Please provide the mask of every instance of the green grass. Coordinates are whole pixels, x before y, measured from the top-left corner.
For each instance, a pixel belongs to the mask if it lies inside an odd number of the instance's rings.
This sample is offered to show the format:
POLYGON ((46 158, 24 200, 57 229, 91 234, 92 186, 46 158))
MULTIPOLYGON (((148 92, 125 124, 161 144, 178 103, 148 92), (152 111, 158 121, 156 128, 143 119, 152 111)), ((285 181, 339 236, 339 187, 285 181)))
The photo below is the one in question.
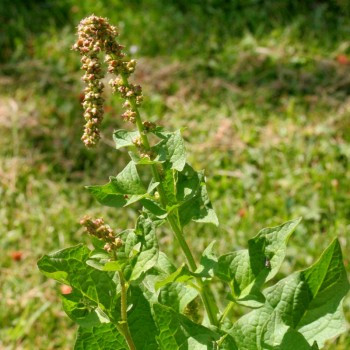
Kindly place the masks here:
MULTIPOLYGON (((340 64, 336 58, 339 54, 350 54, 349 42, 350 26, 346 5, 339 7, 336 2, 314 2, 309 7, 299 2, 265 2, 261 4, 218 1, 151 1, 115 1, 106 8, 105 1, 52 1, 50 7, 43 1, 28 3, 28 9, 19 3, 6 8, 11 16, 7 19, 4 7, 0 9, 0 16, 8 20, 6 50, 2 51, 0 71, 0 247, 0 349, 71 349, 74 341, 74 327, 62 310, 59 300, 59 286, 43 277, 36 268, 36 261, 43 254, 86 239, 77 221, 86 213, 104 216, 114 229, 131 227, 136 216, 134 210, 117 211, 98 206, 83 189, 83 185, 103 183, 112 172, 117 173, 125 163, 126 154, 113 150, 111 132, 122 125, 119 100, 107 91, 106 116, 103 127, 103 142, 95 151, 86 151, 80 140, 83 122, 79 98, 81 87, 78 56, 69 50, 74 40, 74 27, 82 16, 92 13, 108 16, 121 27, 120 41, 128 47, 133 44, 139 61, 136 77, 143 87, 146 100, 142 111, 145 117, 173 128, 183 127, 191 162, 198 169, 205 168, 211 197, 221 222, 220 229, 195 225, 187 229, 187 239, 197 254, 215 237, 219 252, 246 246, 247 239, 261 229, 301 215, 304 219, 290 241, 288 256, 279 277, 311 264, 335 235, 340 237, 349 274, 350 184, 350 65, 340 64), (11 253, 18 250, 24 252, 22 261, 13 261, 11 253), (29 31, 28 22, 37 22, 29 31)), ((181 258, 177 245, 166 230, 160 233, 161 244, 176 260, 181 258)), ((345 335, 326 349, 346 350, 350 347, 349 337, 345 335)), ((350 298, 345 300, 346 316, 350 320, 350 298)))

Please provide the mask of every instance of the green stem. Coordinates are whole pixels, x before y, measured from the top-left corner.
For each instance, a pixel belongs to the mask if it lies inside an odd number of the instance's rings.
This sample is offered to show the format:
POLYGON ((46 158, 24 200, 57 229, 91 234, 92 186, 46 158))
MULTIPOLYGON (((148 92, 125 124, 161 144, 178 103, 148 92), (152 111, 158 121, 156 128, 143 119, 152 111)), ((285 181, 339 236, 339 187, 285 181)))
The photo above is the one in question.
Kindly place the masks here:
MULTIPOLYGON (((208 316, 209 320, 212 325, 218 325, 217 316, 218 311, 214 297, 208 285, 204 283, 202 279, 198 277, 196 280, 199 287, 202 300, 208 316)), ((167 218, 168 221, 185 255, 191 270, 193 272, 198 268, 192 253, 184 237, 182 228, 178 224, 177 219, 170 213, 167 218)), ((135 119, 137 128, 139 132, 144 147, 148 152, 151 148, 147 135, 145 132, 141 117, 134 99, 130 97, 129 101, 133 111, 137 114, 135 119)), ((167 204, 166 197, 159 171, 155 164, 151 164, 152 174, 157 183, 159 181, 158 192, 162 206, 165 208, 167 204)), ((121 77, 125 86, 129 85, 127 77, 122 74, 121 77)))
POLYGON ((229 302, 229 303, 226 307, 221 316, 219 320, 219 325, 221 325, 232 309, 234 305, 234 303, 233 302, 229 302))
POLYGON ((122 333, 127 343, 130 350, 136 350, 136 348, 131 335, 128 324, 127 319, 127 289, 124 277, 122 272, 118 271, 120 281, 121 289, 121 322, 119 322, 117 326, 118 330, 122 333))

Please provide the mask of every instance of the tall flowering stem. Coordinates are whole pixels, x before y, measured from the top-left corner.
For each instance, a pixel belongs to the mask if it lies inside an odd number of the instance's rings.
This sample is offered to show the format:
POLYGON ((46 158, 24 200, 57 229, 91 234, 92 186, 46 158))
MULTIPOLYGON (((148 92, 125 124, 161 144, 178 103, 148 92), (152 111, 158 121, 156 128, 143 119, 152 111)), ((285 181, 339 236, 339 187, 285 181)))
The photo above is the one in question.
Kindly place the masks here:
MULTIPOLYGON (((122 51, 122 46, 117 43, 116 38, 118 34, 117 29, 109 24, 106 19, 95 16, 91 16, 81 21, 78 28, 78 39, 73 48, 82 54, 82 67, 86 72, 83 79, 87 84, 83 106, 85 111, 84 116, 86 120, 85 131, 82 139, 87 147, 95 146, 100 137, 99 127, 102 121, 103 107, 103 100, 101 96, 103 85, 100 79, 104 76, 101 70, 98 56, 101 51, 105 52, 105 61, 108 66, 108 72, 116 76, 109 82, 114 93, 118 93, 125 101, 124 105, 125 111, 122 115, 123 120, 135 124, 140 134, 139 139, 134 141, 144 156, 151 156, 151 146, 147 134, 148 129, 155 126, 151 123, 142 121, 139 109, 143 99, 141 86, 129 83, 129 76, 134 72, 136 64, 135 60, 126 60, 122 51)), ((218 310, 213 296, 208 285, 203 282, 201 278, 196 278, 197 285, 211 325, 218 325, 217 315, 218 310)), ((184 237, 183 231, 174 213, 169 213, 167 219, 186 257, 190 268, 193 272, 197 269, 197 265, 190 249, 184 237)), ((159 183, 158 190, 160 201, 165 210, 167 204, 167 198, 163 188, 160 170, 156 164, 151 164, 152 173, 155 181, 159 183)))

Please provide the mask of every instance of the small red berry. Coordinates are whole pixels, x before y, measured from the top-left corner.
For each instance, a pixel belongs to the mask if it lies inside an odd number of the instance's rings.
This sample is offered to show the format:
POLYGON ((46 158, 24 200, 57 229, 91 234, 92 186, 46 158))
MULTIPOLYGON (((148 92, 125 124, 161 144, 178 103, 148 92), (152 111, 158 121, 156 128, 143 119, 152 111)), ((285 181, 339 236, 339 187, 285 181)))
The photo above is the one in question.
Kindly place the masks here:
POLYGON ((241 208, 238 213, 241 218, 245 217, 246 215, 246 209, 245 208, 241 208))
POLYGON ((71 293, 72 291, 72 287, 68 285, 62 285, 60 288, 61 292, 63 295, 67 295, 71 293))
POLYGON ((22 259, 23 255, 22 251, 13 251, 12 253, 11 251, 11 256, 12 260, 17 261, 23 260, 22 259))
POLYGON ((342 54, 339 54, 336 58, 337 62, 342 65, 346 65, 350 64, 350 60, 349 59, 346 55, 342 54))

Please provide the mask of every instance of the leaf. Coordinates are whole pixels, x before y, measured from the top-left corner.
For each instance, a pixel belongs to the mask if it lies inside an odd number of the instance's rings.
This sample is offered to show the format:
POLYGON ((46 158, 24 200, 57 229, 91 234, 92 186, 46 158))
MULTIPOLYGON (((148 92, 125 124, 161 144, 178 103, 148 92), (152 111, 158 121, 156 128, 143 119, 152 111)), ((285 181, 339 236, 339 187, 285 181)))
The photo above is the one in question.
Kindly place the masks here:
POLYGON ((177 186, 176 185, 177 193, 177 200, 180 205, 178 212, 181 225, 184 226, 192 220, 198 222, 207 223, 211 223, 218 226, 218 220, 214 210, 213 209, 207 193, 204 174, 203 172, 197 172, 189 165, 187 163, 184 169, 181 173, 178 173, 177 186))
POLYGON ((214 332, 203 326, 193 322, 186 317, 163 305, 158 304, 154 304, 153 307, 155 320, 158 326, 159 330, 158 340, 160 349, 173 350, 183 350, 187 349, 200 350, 217 349, 216 345, 216 341, 219 340, 220 336, 214 332))
POLYGON ((106 263, 103 268, 103 271, 122 271, 124 264, 119 261, 110 261, 106 263))
POLYGON ((158 292, 155 287, 156 282, 164 279, 176 270, 175 266, 171 262, 168 258, 165 253, 159 251, 158 259, 156 263, 148 272, 142 282, 141 288, 142 288, 144 294, 151 303, 158 302, 158 292))
POLYGON ((109 350, 124 350, 129 349, 125 341, 123 336, 117 330, 115 325, 111 324, 100 324, 99 326, 91 327, 90 328, 84 327, 79 327, 76 341, 75 345, 74 350, 94 350, 98 349, 109 350))
POLYGON ((176 185, 178 173, 175 170, 171 169, 164 168, 164 173, 162 176, 162 183, 165 194, 167 206, 167 210, 169 213, 169 208, 173 206, 177 206, 176 189, 176 185))
POLYGON ((71 286, 82 295, 89 300, 91 307, 95 308, 99 307, 104 312, 112 319, 119 319, 120 311, 120 299, 117 293, 117 283, 113 278, 114 274, 109 272, 100 271, 86 264, 91 252, 86 246, 80 244, 42 257, 38 262, 38 266, 43 274, 60 282, 71 286))
POLYGON ((113 137, 114 140, 116 145, 116 149, 120 149, 124 147, 131 147, 131 146, 135 147, 133 141, 139 137, 140 135, 138 131, 129 131, 121 129, 114 132, 113 137))
POLYGON ((162 280, 158 281, 155 285, 156 290, 170 283, 175 282, 180 282, 184 283, 193 278, 193 276, 189 269, 188 269, 187 265, 183 264, 178 269, 162 280))
POLYGON ((151 160, 151 158, 147 156, 142 156, 141 158, 140 154, 139 154, 135 152, 128 152, 130 157, 134 164, 138 165, 142 165, 159 164, 163 163, 166 161, 166 157, 164 153, 158 153, 153 159, 153 156, 151 160))
POLYGON ((349 284, 342 260, 341 248, 338 241, 334 240, 314 265, 307 269, 293 274, 267 289, 264 293, 266 301, 263 307, 252 311, 235 323, 230 332, 241 350, 250 350, 270 348, 284 350, 293 350, 298 348, 296 344, 302 343, 302 336, 311 346, 315 341, 321 349, 326 341, 337 336, 346 330, 345 322, 342 307, 342 301, 349 289, 349 284))
POLYGON ((145 216, 140 216, 137 223, 136 228, 136 232, 141 243, 141 247, 140 252, 134 259, 133 264, 133 268, 130 279, 132 281, 138 280, 140 276, 146 272, 153 267, 156 263, 158 259, 158 255, 159 251, 158 244, 155 231, 157 225, 149 217, 145 216))
POLYGON ((129 205, 139 200, 145 196, 147 192, 140 179, 135 164, 131 162, 115 177, 111 177, 110 182, 104 185, 86 186, 89 191, 101 204, 117 208, 129 205))
POLYGON ((156 201, 149 198, 145 198, 141 200, 141 203, 145 209, 149 211, 152 214, 161 219, 165 219, 166 218, 168 214, 167 211, 162 208, 161 207, 156 201))
POLYGON ((198 295, 198 291, 181 283, 174 282, 166 285, 160 289, 159 293, 158 302, 172 308, 176 312, 182 313, 188 304, 195 299, 198 295))
POLYGON ((217 241, 214 241, 209 244, 209 246, 203 251, 199 266, 195 272, 199 277, 210 278, 214 276, 214 272, 217 267, 218 260, 217 256, 213 253, 213 248, 216 242, 217 241))
POLYGON ((89 299, 85 297, 77 290, 73 290, 71 293, 61 296, 63 308, 67 315, 73 320, 80 325, 86 327, 90 327, 98 325, 101 323, 109 323, 108 317, 98 308, 93 305, 89 299))
POLYGON ((262 285, 267 281, 271 280, 277 273, 285 257, 286 247, 287 242, 290 236, 300 221, 300 219, 296 219, 276 227, 263 229, 252 239, 248 241, 248 249, 226 254, 219 258, 215 271, 215 275, 224 281, 229 282, 233 290, 233 294, 231 298, 237 302, 248 307, 257 307, 261 306, 264 300, 263 296, 259 291, 262 285))
POLYGON ((140 288, 132 286, 130 288, 130 293, 129 304, 133 306, 131 308, 128 312, 128 322, 131 334, 134 342, 137 349, 150 350, 158 349, 156 338, 158 331, 154 320, 151 313, 151 308, 149 303, 143 294, 140 288))
MULTIPOLYGON (((156 340, 157 330, 156 326, 151 314, 151 307, 139 288, 130 286, 128 303, 132 306, 128 313, 128 324, 134 342, 137 349, 152 350, 158 348, 156 340)), ((75 347, 76 350, 85 349, 101 349, 105 350, 114 349, 121 349, 126 350, 128 347, 123 337, 117 329, 115 324, 109 323, 87 328, 85 327, 80 327, 78 331, 78 335, 75 347)))
POLYGON ((175 132, 156 132, 157 136, 163 139, 163 140, 153 147, 156 154, 165 154, 166 158, 171 165, 170 168, 178 171, 182 171, 186 163, 186 152, 185 148, 184 141, 179 130, 175 132))

